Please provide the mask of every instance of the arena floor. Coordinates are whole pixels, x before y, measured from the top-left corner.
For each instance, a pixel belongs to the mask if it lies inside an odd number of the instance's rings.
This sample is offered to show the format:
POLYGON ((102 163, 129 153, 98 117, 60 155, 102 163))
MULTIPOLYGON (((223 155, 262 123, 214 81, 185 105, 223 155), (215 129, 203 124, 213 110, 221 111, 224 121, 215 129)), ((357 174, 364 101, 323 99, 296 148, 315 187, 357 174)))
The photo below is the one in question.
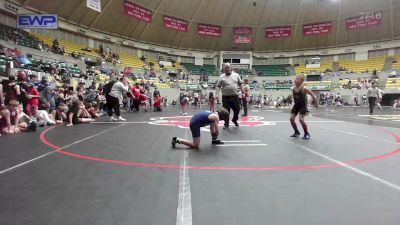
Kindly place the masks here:
POLYGON ((200 150, 189 150, 183 147, 172 150, 170 143, 173 136, 190 137, 190 132, 187 128, 189 117, 181 117, 174 108, 161 113, 133 113, 123 114, 129 121, 122 123, 107 123, 103 117, 96 123, 71 127, 59 126, 42 129, 35 133, 28 133, 0 138, 0 224, 58 225, 148 225, 194 224, 199 225, 262 225, 266 224, 349 225, 361 224, 398 225, 400 220, 399 208, 400 204, 400 114, 392 109, 376 110, 376 115, 369 117, 367 108, 352 108, 330 109, 313 110, 307 119, 311 136, 310 140, 288 137, 293 133, 288 120, 288 110, 252 110, 249 117, 241 119, 239 128, 232 126, 227 130, 221 130, 220 140, 226 141, 225 146, 212 146, 208 129, 203 130, 200 150))

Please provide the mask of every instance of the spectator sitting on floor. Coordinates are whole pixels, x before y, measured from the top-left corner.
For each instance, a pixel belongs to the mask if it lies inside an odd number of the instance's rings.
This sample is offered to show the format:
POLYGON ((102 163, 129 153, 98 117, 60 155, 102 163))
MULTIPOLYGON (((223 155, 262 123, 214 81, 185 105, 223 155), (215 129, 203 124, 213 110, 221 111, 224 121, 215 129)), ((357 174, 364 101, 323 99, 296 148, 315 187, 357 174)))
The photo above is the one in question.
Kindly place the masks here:
POLYGON ((90 117, 94 119, 100 116, 99 111, 100 113, 99 104, 98 106, 97 102, 87 102, 86 105, 86 109, 90 116, 90 117))
POLYGON ((85 117, 89 114, 84 107, 83 103, 80 101, 78 100, 73 102, 71 107, 67 113, 67 116, 68 122, 67 126, 72 126, 76 124, 87 123, 93 122, 95 120, 91 118, 87 118, 85 117))
POLYGON ((56 124, 62 124, 67 121, 67 118, 66 113, 68 110, 68 106, 64 103, 60 103, 57 107, 55 115, 55 120, 56 124))
POLYGON ((18 108, 20 104, 17 100, 11 100, 9 103, 9 105, 7 107, 9 111, 10 115, 10 124, 14 130, 13 134, 14 133, 18 133, 21 132, 21 129, 24 130, 28 127, 27 126, 26 124, 21 124, 21 127, 19 121, 20 115, 19 117, 20 112, 19 112, 18 108))
POLYGON ((11 125, 10 117, 10 113, 8 108, 4 106, 0 106, 0 134, 12 134, 17 133, 16 127, 11 125))

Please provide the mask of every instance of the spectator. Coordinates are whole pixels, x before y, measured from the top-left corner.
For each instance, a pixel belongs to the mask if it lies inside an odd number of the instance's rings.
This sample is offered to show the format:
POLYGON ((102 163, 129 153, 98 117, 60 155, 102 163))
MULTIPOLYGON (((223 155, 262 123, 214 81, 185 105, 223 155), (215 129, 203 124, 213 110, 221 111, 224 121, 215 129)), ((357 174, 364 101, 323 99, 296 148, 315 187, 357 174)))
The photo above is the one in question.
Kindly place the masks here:
POLYGON ((0 106, 0 134, 14 134, 16 130, 15 131, 15 127, 11 125, 10 118, 10 112, 8 108, 4 106, 0 106))
POLYGON ((68 106, 64 103, 60 103, 57 107, 55 115, 55 120, 56 124, 62 124, 67 121, 67 118, 66 113, 68 110, 68 106))
POLYGON ((9 111, 9 113, 10 123, 12 131, 11 133, 19 133, 20 131, 19 126, 18 128, 19 122, 19 109, 18 111, 19 102, 16 100, 10 100, 8 105, 7 107, 9 111))
POLYGON ((85 123, 89 123, 94 121, 94 119, 88 118, 82 118, 83 115, 88 115, 88 113, 85 108, 82 102, 78 100, 79 101, 74 101, 71 107, 67 113, 67 116, 68 122, 67 126, 72 126, 76 124, 85 123))
POLYGON ((211 93, 210 91, 209 96, 209 103, 210 111, 213 112, 215 111, 215 98, 212 91, 211 93))
POLYGON ((38 103, 39 105, 38 99, 40 96, 40 94, 31 82, 28 85, 27 95, 28 99, 26 109, 25 109, 28 116, 34 116, 37 114, 38 108, 38 103))
POLYGON ((3 86, 4 85, 0 84, 0 107, 5 106, 4 101, 3 86))
POLYGON ((126 119, 122 118, 120 114, 120 103, 119 103, 122 98, 124 94, 129 92, 129 85, 127 80, 124 76, 118 81, 114 83, 113 83, 112 87, 110 91, 106 96, 108 114, 110 118, 110 121, 126 121, 126 119), (113 110, 117 117, 117 118, 113 117, 113 110))
POLYGON ((159 94, 157 94, 154 98, 153 100, 154 104, 154 112, 160 112, 162 111, 161 106, 161 98, 159 94))
POLYGON ((248 80, 246 79, 244 80, 244 84, 243 91, 244 91, 242 95, 242 104, 244 112, 245 113, 241 115, 243 116, 248 116, 248 114, 247 101, 249 97, 250 87, 248 84, 248 80))
POLYGON ((9 82, 7 86, 6 91, 5 102, 4 100, 5 105, 8 105, 10 101, 14 100, 18 100, 21 94, 21 90, 20 86, 16 83, 15 76, 11 75, 10 77, 9 75, 9 82))
POLYGON ((157 87, 156 86, 153 93, 153 97, 156 97, 158 94, 160 97, 160 92, 159 92, 157 87))
POLYGON ((376 101, 378 97, 378 89, 376 89, 376 83, 374 83, 371 85, 373 86, 368 88, 368 94, 367 92, 368 97, 369 107, 370 111, 369 112, 370 115, 373 115, 373 110, 376 103, 376 101))
POLYGON ((183 115, 187 115, 186 110, 187 112, 187 105, 189 101, 188 94, 186 93, 181 92, 180 95, 180 100, 179 98, 181 109, 181 110, 180 114, 183 115))

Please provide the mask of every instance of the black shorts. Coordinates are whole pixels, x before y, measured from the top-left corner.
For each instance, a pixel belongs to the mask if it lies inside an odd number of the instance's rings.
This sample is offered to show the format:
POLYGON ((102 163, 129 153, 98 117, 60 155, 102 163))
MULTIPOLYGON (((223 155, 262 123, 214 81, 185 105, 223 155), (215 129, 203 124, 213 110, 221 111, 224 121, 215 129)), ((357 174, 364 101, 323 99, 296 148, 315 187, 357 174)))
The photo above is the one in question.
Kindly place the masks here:
POLYGON ((291 111, 291 114, 295 114, 295 115, 299 114, 301 115, 305 115, 309 112, 306 106, 298 106, 294 105, 291 111))
POLYGON ((191 123, 190 125, 190 129, 192 133, 192 137, 195 138, 200 137, 200 132, 201 126, 197 124, 191 123))

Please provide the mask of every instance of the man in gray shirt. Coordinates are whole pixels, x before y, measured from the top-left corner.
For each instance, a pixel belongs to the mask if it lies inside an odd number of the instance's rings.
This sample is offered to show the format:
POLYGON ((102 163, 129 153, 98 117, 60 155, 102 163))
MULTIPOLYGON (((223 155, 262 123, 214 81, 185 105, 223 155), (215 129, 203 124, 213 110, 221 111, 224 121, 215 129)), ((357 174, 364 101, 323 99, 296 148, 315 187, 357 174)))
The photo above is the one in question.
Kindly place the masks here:
MULTIPOLYGON (((223 70, 224 72, 219 78, 216 85, 221 91, 222 95, 222 103, 223 107, 227 109, 229 113, 231 108, 234 113, 232 120, 235 126, 239 126, 238 122, 237 122, 240 109, 240 101, 238 97, 238 86, 243 94, 244 91, 242 84, 242 80, 238 74, 232 71, 231 66, 228 62, 223 65, 223 70)), ((225 121, 224 128, 229 128, 229 118, 225 121)), ((217 95, 219 95, 219 91, 217 89, 217 95)))

